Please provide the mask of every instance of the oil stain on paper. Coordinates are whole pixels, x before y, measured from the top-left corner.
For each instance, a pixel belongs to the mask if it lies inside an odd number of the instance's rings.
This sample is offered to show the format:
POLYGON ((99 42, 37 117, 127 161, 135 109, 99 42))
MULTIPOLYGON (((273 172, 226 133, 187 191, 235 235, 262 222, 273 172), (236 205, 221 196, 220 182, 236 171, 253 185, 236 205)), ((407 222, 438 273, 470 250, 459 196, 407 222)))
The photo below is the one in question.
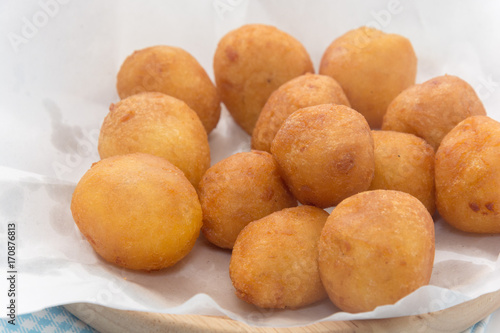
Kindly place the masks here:
POLYGON ((77 152, 79 148, 79 140, 83 139, 84 135, 81 127, 69 125, 64 122, 61 109, 52 99, 44 99, 42 102, 44 108, 48 113, 51 119, 52 132, 51 135, 51 142, 56 149, 63 153, 71 154, 77 152))

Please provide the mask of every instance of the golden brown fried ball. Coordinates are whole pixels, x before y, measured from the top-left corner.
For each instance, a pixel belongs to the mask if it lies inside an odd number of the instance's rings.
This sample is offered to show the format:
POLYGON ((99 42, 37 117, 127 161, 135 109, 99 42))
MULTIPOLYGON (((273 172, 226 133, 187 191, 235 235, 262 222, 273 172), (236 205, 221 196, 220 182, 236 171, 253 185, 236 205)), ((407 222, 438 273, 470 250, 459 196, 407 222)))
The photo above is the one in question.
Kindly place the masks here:
POLYGON ((449 224, 463 231, 478 233, 500 233, 500 123, 486 116, 473 116, 462 121, 444 137, 439 148, 436 153, 436 187, 437 207, 440 214, 449 224))
POLYGON ((285 185, 278 172, 276 162, 270 153, 256 151, 252 151, 235 154, 217 163, 208 169, 204 175, 199 185, 199 195, 203 213, 203 224, 202 231, 205 237, 212 243, 220 247, 232 249, 239 233, 247 224, 284 208, 296 206, 297 202, 285 185))
POLYGON ((435 156, 433 148, 424 140, 411 134, 398 132, 374 130, 372 134, 374 141, 375 165, 375 173, 369 189, 374 190, 379 189, 396 190, 408 193, 414 196, 421 201, 432 216, 435 210, 434 160, 435 156))
POLYGON ((288 117, 276 135, 271 146, 271 151, 278 163, 280 173, 294 196, 303 204, 309 204, 324 208, 336 205, 345 198, 361 191, 368 189, 374 174, 374 154, 373 141, 370 129, 365 119, 361 114, 346 106, 329 104, 324 104, 298 110, 288 117))
POLYGON ((311 60, 306 50, 300 42, 288 34, 272 26, 257 24, 248 24, 228 33, 219 41, 214 57, 214 71, 217 88, 223 102, 234 119, 247 133, 251 134, 263 107, 271 93, 283 84, 293 78, 309 72, 314 72, 311 60))
POLYGON ((402 91, 415 83, 417 64, 417 58, 409 40, 397 34, 387 34, 374 28, 362 27, 350 31, 333 41, 326 50, 321 61, 319 73, 330 76, 337 80, 342 87, 350 102, 352 108, 363 114, 372 128, 377 128, 381 126, 383 117, 390 102, 402 91))
POLYGON ((258 119, 252 135, 252 148, 264 151, 270 151, 271 143, 279 129, 288 116, 297 110, 305 107, 323 104, 340 104, 350 106, 349 102, 342 89, 338 83, 331 77, 323 75, 305 74, 287 82, 274 91, 269 98, 263 108, 258 119))
POLYGON ((238 297, 247 302, 263 308, 299 308, 326 298, 326 294, 321 282, 318 269, 318 242, 322 228, 328 216, 324 210, 310 206, 299 206, 299 207, 284 209, 247 225, 241 232, 236 241, 232 254, 230 264, 230 276, 238 297))
POLYGON ((407 193, 389 190, 376 190, 359 193, 341 202, 333 211, 322 230, 319 246, 319 265, 322 282, 332 302, 342 310, 353 313, 371 311, 377 306, 395 303, 418 288, 428 284, 431 276, 435 250, 434 224, 432 218, 425 207, 419 200, 407 193))
POLYGON ((181 48, 161 45, 139 50, 128 56, 122 65, 117 76, 117 92, 122 99, 134 94, 145 92, 160 92, 182 100, 193 110, 197 113, 208 134, 217 126, 220 115, 220 100, 215 86, 203 68, 193 56, 181 48))
POLYGON ((397 96, 389 106, 383 121, 382 129, 409 133, 414 134, 426 140, 436 150, 444 136, 463 119, 475 115, 487 115, 483 105, 472 87, 465 81, 455 76, 449 75, 444 75, 410 87, 397 96))
POLYGON ((160 93, 148 92, 130 96, 115 104, 111 104, 109 113, 105 118, 101 128, 98 145, 98 150, 101 158, 137 152, 147 153, 165 158, 183 171, 192 184, 196 187, 204 173, 210 165, 210 150, 207 135, 196 113, 190 109, 186 103, 173 97, 160 93))
POLYGON ((165 159, 142 153, 114 156, 93 164, 92 168, 86 172, 76 186, 71 203, 71 210, 77 226, 98 254, 107 261, 126 268, 138 270, 157 270, 171 266, 187 255, 191 250, 198 236, 202 223, 202 211, 195 189, 180 170, 165 159))

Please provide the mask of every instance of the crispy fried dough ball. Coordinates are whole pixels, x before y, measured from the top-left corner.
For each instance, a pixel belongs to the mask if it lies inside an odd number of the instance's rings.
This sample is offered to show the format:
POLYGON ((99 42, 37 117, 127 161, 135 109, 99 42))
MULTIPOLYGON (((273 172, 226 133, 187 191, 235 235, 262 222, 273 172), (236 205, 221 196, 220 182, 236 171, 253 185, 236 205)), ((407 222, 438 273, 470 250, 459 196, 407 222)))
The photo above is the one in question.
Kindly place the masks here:
POLYGON ((157 270, 171 266, 187 255, 191 250, 198 236, 202 223, 202 211, 195 189, 180 170, 165 159, 142 153, 114 156, 93 164, 92 168, 88 170, 78 183, 72 197, 71 210, 77 226, 98 254, 107 261, 122 267, 137 270, 157 270))
POLYGON ((342 310, 348 312, 361 312, 370 311, 381 305, 392 304, 420 287, 429 283, 432 271, 435 249, 434 223, 426 208, 419 200, 407 193, 389 190, 376 190, 359 193, 341 202, 333 211, 322 230, 319 246, 319 265, 322 282, 332 302, 342 310))
POLYGON ((426 140, 436 150, 444 136, 461 121, 470 116, 477 115, 487 115, 483 105, 472 87, 465 81, 455 76, 449 75, 444 75, 410 87, 397 96, 389 106, 383 121, 382 129, 409 133, 414 134, 426 140))
POLYGON ((278 172, 276 163, 271 154, 259 151, 253 151, 235 154, 217 163, 208 169, 204 175, 199 185, 199 195, 203 213, 203 224, 202 231, 205 237, 212 243, 220 247, 232 249, 235 241, 239 233, 247 224, 284 208, 296 206, 297 202, 285 185, 278 172))
POLYGON ((478 233, 500 233, 500 123, 486 116, 473 116, 462 121, 444 137, 439 148, 436 153, 436 163, 435 168, 437 207, 440 214, 449 224, 463 231, 478 233))
POLYGON ((415 83, 417 64, 417 58, 409 40, 397 34, 387 34, 372 28, 363 27, 349 31, 332 42, 323 55, 318 73, 330 76, 337 80, 342 87, 350 102, 352 108, 363 114, 372 128, 377 128, 381 126, 383 117, 390 102, 402 91, 415 83))
POLYGON ((338 83, 331 77, 323 75, 305 74, 289 81, 284 84, 272 93, 263 108, 258 119, 252 135, 252 148, 264 151, 270 151, 271 143, 280 127, 289 115, 301 108, 323 104, 340 104, 350 106, 349 102, 342 89, 338 83))
POLYGON ((272 26, 257 24, 248 24, 228 33, 219 41, 214 57, 214 70, 216 83, 221 99, 234 119, 247 133, 251 134, 263 107, 271 93, 284 83, 293 78, 309 72, 314 72, 313 66, 310 57, 301 43, 288 34, 272 26))
POLYGON ((373 179, 369 188, 371 190, 379 189, 396 190, 408 193, 414 196, 422 202, 426 207, 432 216, 435 210, 434 160, 435 156, 433 148, 424 140, 411 134, 398 132, 373 130, 372 134, 374 141, 375 165, 375 171, 373 179))
POLYGON ((322 228, 328 216, 324 210, 310 206, 300 206, 281 210, 249 224, 243 229, 237 239, 232 253, 229 270, 231 279, 237 296, 247 302, 263 308, 299 308, 326 298, 326 294, 320 279, 317 260, 318 256, 318 242, 322 228))
POLYGON ((187 104, 175 98, 161 93, 148 92, 130 96, 115 104, 111 104, 110 111, 104 120, 101 128, 98 145, 99 154, 102 158, 136 152, 147 153, 165 158, 183 171, 192 184, 196 187, 204 173, 210 165, 210 150, 207 135, 196 113, 189 108, 187 104))
POLYGON ((324 208, 335 205, 345 198, 361 191, 368 189, 374 174, 374 158, 373 141, 370 129, 365 119, 361 114, 346 106, 329 104, 323 104, 298 110, 288 117, 276 135, 271 146, 271 151, 278 163, 280 173, 296 198, 303 204, 309 204, 324 208))
POLYGON ((125 59, 117 76, 117 92, 122 99, 134 94, 145 92, 160 92, 184 101, 189 107, 197 113, 207 133, 211 132, 217 125, 220 115, 220 100, 215 86, 203 68, 193 56, 181 48, 160 45, 151 47, 136 51, 125 59))

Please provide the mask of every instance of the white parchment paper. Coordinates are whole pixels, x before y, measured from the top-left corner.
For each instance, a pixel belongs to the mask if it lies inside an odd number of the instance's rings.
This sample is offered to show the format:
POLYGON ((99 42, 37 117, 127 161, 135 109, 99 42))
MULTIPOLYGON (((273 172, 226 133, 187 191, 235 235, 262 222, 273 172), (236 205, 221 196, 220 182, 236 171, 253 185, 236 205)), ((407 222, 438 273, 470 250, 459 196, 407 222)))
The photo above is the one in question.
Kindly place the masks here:
MULTIPOLYGON (((476 90, 491 117, 500 120, 500 7, 500 3, 493 1, 425 1, 413 2, 392 0, 368 1, 231 0, 177 1, 81 1, 55 0, 21 1, 10 0, 0 2, 0 120, 0 264, 6 275, 7 223, 15 223, 17 230, 17 314, 32 312, 50 306, 79 302, 88 302, 120 309, 187 314, 223 314, 255 325, 278 326, 306 325, 315 321, 394 317, 439 310, 500 288, 500 235, 470 235, 452 229, 440 220, 436 221, 436 257, 431 283, 393 305, 380 307, 370 313, 350 314, 341 312, 327 300, 296 311, 261 310, 242 302, 235 296, 228 274, 229 252, 214 248, 201 236, 192 252, 174 267, 155 273, 132 272, 107 264, 96 255, 74 225, 69 207, 74 186, 91 164, 99 159, 96 146, 100 127, 111 103, 118 101, 115 85, 116 74, 125 57, 137 49, 160 44, 179 46, 194 55, 213 79, 212 58, 218 41, 225 33, 246 23, 264 23, 274 25, 299 39, 309 52, 317 70, 322 54, 331 41, 351 29, 366 25, 409 37, 419 58, 417 83, 446 73, 456 75, 468 81, 476 90)), ((237 127, 224 109, 218 128, 209 137, 213 163, 236 152, 249 150, 250 138, 237 127)), ((0 276, 1 305, 6 303, 7 278, 0 276)))

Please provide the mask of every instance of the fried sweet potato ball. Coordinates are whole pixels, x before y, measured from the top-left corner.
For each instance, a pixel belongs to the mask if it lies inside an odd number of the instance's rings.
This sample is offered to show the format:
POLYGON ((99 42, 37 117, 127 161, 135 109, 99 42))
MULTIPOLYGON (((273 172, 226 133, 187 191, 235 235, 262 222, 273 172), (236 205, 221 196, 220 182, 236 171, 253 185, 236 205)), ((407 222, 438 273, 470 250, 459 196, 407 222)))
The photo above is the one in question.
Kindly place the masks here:
POLYGON ((379 189, 396 190, 408 193, 414 196, 422 202, 426 207, 432 216, 435 211, 435 193, 434 170, 434 160, 435 156, 433 148, 424 140, 412 134, 390 131, 373 130, 372 134, 374 141, 375 165, 375 171, 373 180, 369 188, 371 190, 379 189))
POLYGON ((432 271, 435 252, 435 244, 434 223, 428 211, 420 201, 411 195, 400 191, 384 190, 376 190, 359 193, 344 200, 332 211, 322 231, 319 244, 319 268, 322 281, 331 301, 343 311, 356 313, 370 311, 381 305, 393 304, 416 289, 429 283, 432 271))
POLYGON ((314 72, 313 66, 310 57, 303 45, 293 37, 273 26, 258 24, 248 24, 228 33, 219 41, 214 57, 214 71, 216 83, 221 99, 236 122, 240 126, 249 134, 251 134, 263 107, 271 93, 283 84, 291 79, 309 72, 314 72))
POLYGON ((276 135, 271 146, 271 151, 278 163, 280 173, 294 196, 303 204, 314 205, 323 208, 334 206, 344 199, 354 194, 368 189, 373 178, 375 165, 374 156, 373 140, 369 126, 365 119, 361 114, 346 106, 330 104, 323 104, 298 110, 288 117, 276 135))
POLYGON ((319 73, 333 77, 342 87, 353 108, 364 115, 372 128, 377 128, 381 126, 383 117, 390 102, 402 91, 415 83, 417 67, 417 58, 410 42, 407 38, 396 34, 387 34, 374 28, 362 27, 350 31, 333 41, 326 50, 322 58, 319 73))
POLYGON ((293 208, 287 208, 251 223, 243 229, 237 239, 232 253, 229 270, 231 279, 237 296, 247 302, 263 308, 299 308, 324 299, 326 294, 320 279, 318 267, 318 242, 322 228, 328 216, 324 210, 310 206, 300 206, 293 208))
POLYGON ((261 112, 256 125, 252 134, 252 148, 255 149, 270 152, 271 143, 280 127, 289 115, 301 108, 323 104, 340 104, 350 106, 349 102, 342 89, 338 83, 331 77, 323 75, 305 74, 287 82, 274 91, 268 99, 261 112))
POLYGON ((117 76, 117 89, 119 96, 123 99, 134 94, 145 92, 160 92, 182 100, 193 110, 197 113, 207 133, 211 132, 216 126, 219 120, 221 107, 216 87, 198 61, 190 54, 181 48, 163 45, 158 45, 138 50, 126 58, 121 67, 117 76))
POLYGON ((285 185, 277 170, 277 165, 271 154, 259 151, 253 151, 235 154, 217 163, 208 169, 201 181, 199 187, 199 195, 203 213, 203 224, 202 231, 206 239, 219 247, 231 249, 239 233, 247 224, 284 208, 296 206, 297 202, 285 185))
POLYGON ((158 270, 174 265, 191 251, 198 236, 202 223, 202 211, 195 189, 180 170, 165 159, 147 154, 136 153, 110 157, 94 164, 84 175, 78 183, 72 197, 71 210, 77 226, 96 252, 107 261, 122 267, 137 270, 158 270))
POLYGON ((445 136, 436 154, 436 161, 435 170, 437 207, 440 214, 450 225, 467 232, 482 233, 500 233, 500 123, 486 116, 473 116, 462 121, 445 136))
POLYGON ((105 118, 101 128, 98 144, 98 150, 101 158, 137 152, 149 153, 166 159, 183 171, 192 184, 196 187, 204 173, 210 165, 210 150, 207 135, 200 120, 194 111, 183 101, 161 93, 148 92, 130 96, 115 104, 111 104, 109 113, 105 118))
POLYGON ((425 139, 436 150, 444 136, 461 121, 470 116, 479 115, 487 115, 484 107, 474 90, 467 82, 455 76, 449 75, 443 75, 413 86, 400 93, 390 104, 384 117, 382 129, 410 133, 425 139))

